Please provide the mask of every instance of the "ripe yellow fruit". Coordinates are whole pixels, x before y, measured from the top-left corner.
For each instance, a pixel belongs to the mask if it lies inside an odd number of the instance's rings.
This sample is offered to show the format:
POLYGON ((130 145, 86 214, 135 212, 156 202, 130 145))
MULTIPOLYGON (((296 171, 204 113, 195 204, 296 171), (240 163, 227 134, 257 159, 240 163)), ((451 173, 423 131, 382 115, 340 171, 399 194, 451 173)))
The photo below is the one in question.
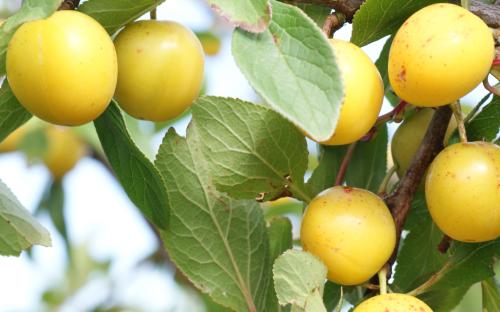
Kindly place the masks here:
POLYGON ((47 148, 42 160, 51 173, 55 180, 61 180, 65 174, 70 171, 85 154, 85 145, 70 129, 52 126, 46 128, 47 144, 47 148))
POLYGON ((334 51, 344 84, 344 89, 345 95, 338 122, 335 132, 331 138, 320 143, 326 145, 340 145, 353 143, 363 137, 374 125, 381 109, 384 93, 384 88, 382 79, 376 67, 363 50, 350 42, 334 39, 330 39, 330 43, 334 51))
POLYGON ((479 18, 460 6, 444 3, 438 3, 426 7, 413 14, 399 29, 392 44, 389 55, 388 70, 391 85, 396 94, 402 99, 417 106, 434 107, 448 104, 457 100, 471 91, 487 76, 494 58, 494 42, 492 33, 486 24, 479 18))
POLYGON ((480 142, 460 143, 449 146, 440 153, 432 163, 428 171, 425 186, 426 199, 429 211, 434 221, 443 232, 455 240, 466 242, 481 242, 495 239, 500 236, 500 147, 490 143, 480 142))
POLYGON ((431 308, 425 303, 419 299, 415 297, 406 294, 390 293, 392 294, 387 294, 375 296, 363 302, 354 309, 354 312, 414 312, 433 312, 431 308))
POLYGON ((119 34, 115 40, 119 69, 118 82, 115 97, 122 109, 135 118, 156 121, 164 121, 172 119, 178 116, 187 109, 198 96, 202 84, 204 72, 204 58, 202 46, 192 31, 177 23, 168 21, 155 21, 151 20, 136 22, 127 26, 119 34))
POLYGON ((385 203, 376 195, 366 190, 347 187, 336 186, 325 190, 314 198, 307 207, 301 224, 301 240, 303 248, 320 258, 328 268, 328 279, 336 283, 344 285, 356 285, 366 281, 380 270, 390 257, 395 247, 396 233, 394 221, 385 203))
POLYGON ((117 77, 117 62, 116 55, 112 41, 102 26, 92 18, 76 11, 58 11, 48 18, 25 23, 17 30, 9 44, 7 52, 7 78, 15 96, 26 109, 39 118, 52 123, 62 125, 80 125, 95 119, 106 109, 114 93, 117 77))
POLYGON ((220 52, 221 48, 221 40, 216 36, 210 33, 197 33, 197 37, 198 37, 202 45, 204 51, 206 55, 212 56, 216 55, 220 52))
POLYGON ((4 153, 11 152, 17 150, 19 144, 28 130, 25 126, 21 126, 8 135, 4 140, 0 142, 0 153, 4 153))
MULTIPOLYGON (((431 108, 425 108, 416 112, 401 124, 396 131, 392 139, 391 148, 392 156, 395 164, 398 166, 397 173, 400 178, 406 173, 423 139, 434 114, 434 110, 431 108)), ((457 126, 456 119, 452 117, 447 130, 444 141, 447 142, 449 138, 457 126)))

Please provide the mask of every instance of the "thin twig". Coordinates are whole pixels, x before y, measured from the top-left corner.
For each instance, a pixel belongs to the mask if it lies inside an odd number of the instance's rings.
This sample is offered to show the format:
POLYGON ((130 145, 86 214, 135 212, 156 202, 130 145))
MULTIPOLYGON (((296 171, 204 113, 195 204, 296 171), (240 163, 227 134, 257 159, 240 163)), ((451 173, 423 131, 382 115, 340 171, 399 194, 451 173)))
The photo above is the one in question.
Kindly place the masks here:
POLYGON ((488 77, 486 77, 483 81, 483 85, 487 91, 488 90, 491 93, 497 96, 500 96, 500 90, 499 90, 493 86, 491 86, 488 80, 488 77))
POLYGON ((65 1, 61 3, 60 8, 59 6, 58 10, 73 10, 77 8, 80 2, 80 0, 65 0, 65 1))
MULTIPOLYGON (((412 200, 428 167, 434 158, 443 148, 443 142, 448 125, 451 118, 452 112, 449 106, 444 106, 437 109, 434 114, 424 138, 405 175, 401 180, 397 188, 394 193, 384 200, 390 209, 395 221, 396 227, 397 247, 399 244, 404 223, 409 212, 412 200)), ((390 261, 391 265, 395 260, 398 248, 396 247, 390 261)))
POLYGON ((152 20, 156 20, 157 18, 157 11, 156 6, 154 9, 150 11, 150 19, 152 20))
POLYGON ((386 174, 382 182, 379 187, 378 192, 379 196, 384 197, 386 196, 387 192, 387 188, 390 181, 390 180, 396 171, 397 171, 398 167, 399 166, 395 165, 391 167, 386 174))
POLYGON ((384 295, 387 294, 387 268, 384 264, 384 266, 378 273, 380 289, 380 295, 384 295))
POLYGON ((350 162, 352 158, 357 142, 353 142, 355 143, 350 144, 344 157, 336 177, 335 186, 339 186, 343 184, 344 178, 350 162))
POLYGON ((441 241, 438 246, 438 250, 442 253, 446 253, 450 246, 451 242, 452 239, 449 236, 445 235, 444 235, 441 241))
POLYGON ((354 15, 359 8, 363 4, 364 0, 334 0, 336 1, 328 0, 285 0, 284 2, 295 4, 302 3, 311 4, 315 4, 319 5, 333 9, 337 12, 343 13, 346 17, 346 22, 351 22, 354 15))
POLYGON ((345 23, 346 22, 346 18, 344 14, 340 12, 335 12, 331 14, 326 18, 322 29, 327 38, 331 38, 333 36, 334 32, 341 28, 345 23))
POLYGON ((407 295, 416 296, 417 296, 423 293, 429 288, 440 280, 451 265, 451 263, 447 262, 438 272, 433 275, 425 282, 413 290, 407 293, 407 295))

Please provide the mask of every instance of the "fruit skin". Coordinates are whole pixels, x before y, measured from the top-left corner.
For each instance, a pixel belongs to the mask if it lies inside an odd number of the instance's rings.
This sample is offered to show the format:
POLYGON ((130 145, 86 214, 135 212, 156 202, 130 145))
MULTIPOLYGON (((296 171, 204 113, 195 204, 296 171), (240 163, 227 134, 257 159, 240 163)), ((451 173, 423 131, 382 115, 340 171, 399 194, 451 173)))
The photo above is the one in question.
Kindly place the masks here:
POLYGON ((329 41, 334 51, 344 84, 344 89, 345 95, 338 122, 335 132, 331 138, 320 143, 326 145, 340 145, 353 143, 363 137, 374 125, 381 109, 384 95, 384 88, 382 79, 376 67, 363 50, 352 43, 336 39, 330 39, 329 41))
POLYGON ((418 106, 434 107, 448 104, 457 100, 471 91, 487 76, 494 58, 494 42, 492 33, 486 24, 478 17, 457 5, 442 3, 438 3, 426 7, 416 12, 401 26, 395 37, 390 50, 388 65, 389 80, 394 91, 401 99, 418 106))
MULTIPOLYGON (((435 111, 431 108, 425 108, 416 112, 411 116, 403 121, 403 122, 397 129, 392 139, 391 146, 391 151, 394 162, 394 164, 398 166, 397 175, 401 178, 406 173, 426 133, 428 127, 435 111)), ((452 117, 449 124, 445 137, 444 142, 447 142, 449 138, 453 133, 457 126, 456 119, 452 117)))
POLYGON ((61 180, 65 174, 70 171, 85 154, 85 145, 70 129, 58 127, 50 126, 46 128, 47 143, 47 147, 42 160, 51 173, 55 180, 61 180))
POLYGON ((92 18, 82 13, 75 11, 67 10, 56 12, 47 19, 33 21, 23 24, 15 33, 7 48, 7 78, 15 96, 26 109, 38 117, 52 123, 62 125, 80 125, 96 119, 107 107, 111 100, 115 89, 117 77, 117 60, 115 50, 111 39, 102 26, 92 18))
POLYGON ((177 117, 189 107, 199 94, 204 74, 204 56, 202 47, 199 41, 192 31, 177 23, 168 21, 139 21, 125 27, 118 35, 115 40, 115 46, 117 51, 119 68, 118 83, 115 96, 120 106, 130 115, 136 118, 154 121, 165 121, 177 117))
POLYGON ((364 282, 377 273, 388 260, 394 250, 396 238, 396 233, 394 221, 387 207, 380 197, 366 190, 356 188, 336 186, 325 190, 314 198, 306 209, 301 226, 301 240, 303 248, 320 258, 328 268, 328 279, 336 283, 344 285, 356 285, 364 282))
POLYGON ((371 298, 363 302, 355 308, 353 312, 384 312, 388 311, 393 312, 433 312, 431 308, 425 303, 419 299, 410 295, 394 293, 379 295, 371 298))
POLYGON ((26 134, 28 129, 24 126, 21 126, 9 134, 4 140, 0 142, 0 153, 5 153, 12 152, 16 150, 17 150, 19 144, 23 138, 26 134))
POLYGON ((472 142, 470 143, 460 143, 449 146, 436 156, 429 169, 425 185, 427 205, 433 220, 443 232, 455 240, 466 242, 481 242, 495 239, 500 236, 500 147, 490 143, 480 142, 472 142))

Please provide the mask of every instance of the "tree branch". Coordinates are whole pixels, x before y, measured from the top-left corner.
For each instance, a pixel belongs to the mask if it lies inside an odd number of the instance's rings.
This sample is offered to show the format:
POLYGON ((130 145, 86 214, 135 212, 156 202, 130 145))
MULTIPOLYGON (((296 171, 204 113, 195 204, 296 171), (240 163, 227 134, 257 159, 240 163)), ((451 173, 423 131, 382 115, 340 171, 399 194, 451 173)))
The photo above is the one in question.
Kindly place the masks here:
POLYGON ((63 1, 58 9, 59 10, 73 10, 77 8, 80 2, 80 0, 67 0, 63 1))
POLYGON ((494 4, 487 4, 482 2, 478 0, 470 0, 470 11, 482 19, 489 27, 496 28, 500 27, 500 6, 498 2, 494 4))
POLYGON ((351 22, 354 15, 364 1, 365 0, 285 0, 284 2, 292 3, 293 4, 302 3, 315 4, 324 6, 333 9, 337 12, 344 14, 348 22, 351 22))
MULTIPOLYGON (((449 106, 444 106, 437 109, 433 117, 423 140, 417 152, 414 157, 410 166, 394 193, 384 200, 390 209, 396 223, 397 237, 397 246, 399 245, 402 229, 410 208, 412 200, 419 187, 421 181, 428 167, 437 154, 444 148, 443 142, 447 128, 451 118, 452 112, 449 106)), ((391 262, 395 259, 398 248, 396 247, 391 262)))

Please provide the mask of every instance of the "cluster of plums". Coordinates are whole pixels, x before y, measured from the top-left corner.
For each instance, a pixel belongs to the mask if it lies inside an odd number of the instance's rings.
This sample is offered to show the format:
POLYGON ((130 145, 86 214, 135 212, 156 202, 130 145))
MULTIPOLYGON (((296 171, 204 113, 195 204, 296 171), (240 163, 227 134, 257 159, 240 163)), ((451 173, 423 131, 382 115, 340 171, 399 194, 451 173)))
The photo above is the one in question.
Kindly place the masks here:
MULTIPOLYGON (((44 162, 57 179, 73 167, 81 156, 81 148, 69 148, 79 141, 71 132, 59 126, 76 126, 90 122, 102 114, 114 97, 123 110, 132 116, 141 119, 155 121, 171 120, 183 113, 199 95, 204 73, 204 58, 202 46, 194 33, 178 23, 152 20, 135 22, 128 25, 116 36, 114 42, 103 27, 91 17, 77 11, 59 11, 47 18, 25 23, 16 31, 8 46, 6 70, 8 83, 19 102, 33 115, 51 124, 47 129, 48 147, 44 162)), ((12 150, 26 130, 20 127, 3 142, 3 150, 12 150)), ((213 47, 206 53, 214 53, 217 47, 213 47)))
MULTIPOLYGON (((393 90, 401 99, 420 108, 413 116, 402 124, 393 138, 393 154, 395 163, 399 165, 398 175, 402 176, 414 156, 434 112, 432 108, 452 103, 471 91, 487 76, 494 58, 494 40, 491 32, 483 21, 462 7, 450 4, 440 3, 425 7, 408 18, 395 35, 390 51, 388 63, 389 80, 393 90)), ((310 202, 304 214, 301 229, 301 242, 304 249, 319 257, 328 268, 328 279, 342 285, 356 285, 367 281, 385 265, 395 248, 396 238, 395 223, 387 207, 380 197, 366 190, 343 186, 335 186, 320 193, 310 202)), ((425 190, 428 207, 434 221, 442 231, 453 239, 466 242, 480 242, 495 239, 500 236, 500 148, 494 144, 482 142, 451 144, 437 156, 428 170, 425 181, 425 190)), ((348 144, 359 140, 373 127, 381 108, 384 92, 383 82, 377 69, 361 49, 352 44, 338 40, 330 40, 345 86, 345 96, 337 127, 332 137, 321 144, 330 145, 348 144)), ((381 308, 393 308, 397 311, 432 311, 424 303, 415 298, 403 295, 390 294, 376 297, 361 304, 355 311, 386 311, 381 308)), ((456 128, 456 123, 450 125, 450 133, 456 128)))

